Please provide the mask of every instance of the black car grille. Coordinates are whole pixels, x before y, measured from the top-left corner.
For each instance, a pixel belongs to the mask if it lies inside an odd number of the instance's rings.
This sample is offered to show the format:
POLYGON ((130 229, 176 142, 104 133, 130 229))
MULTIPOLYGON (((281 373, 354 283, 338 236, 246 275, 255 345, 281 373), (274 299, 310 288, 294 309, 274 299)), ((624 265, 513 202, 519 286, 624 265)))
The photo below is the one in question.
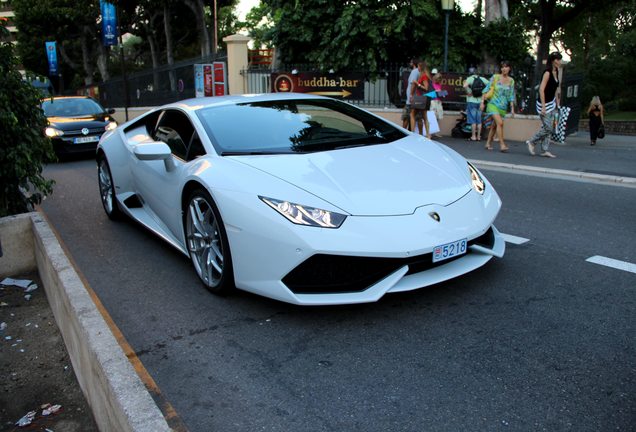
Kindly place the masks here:
MULTIPOLYGON (((314 255, 303 262, 284 277, 282 281, 292 292, 299 294, 327 294, 359 292, 363 291, 405 265, 409 266, 408 274, 413 274, 446 264, 462 256, 440 262, 432 263, 432 253, 415 256, 404 258, 393 258, 361 257, 319 254, 314 255)), ((491 227, 485 234, 468 242, 468 246, 475 244, 491 249, 494 245, 494 234, 491 227)))
MULTIPOLYGON (((105 130, 106 129, 102 126, 103 127, 94 127, 88 128, 89 132, 87 135, 102 134, 105 130)), ((78 129, 76 130, 72 130, 64 131, 64 136, 82 136, 84 135, 81 130, 82 129, 78 129)))

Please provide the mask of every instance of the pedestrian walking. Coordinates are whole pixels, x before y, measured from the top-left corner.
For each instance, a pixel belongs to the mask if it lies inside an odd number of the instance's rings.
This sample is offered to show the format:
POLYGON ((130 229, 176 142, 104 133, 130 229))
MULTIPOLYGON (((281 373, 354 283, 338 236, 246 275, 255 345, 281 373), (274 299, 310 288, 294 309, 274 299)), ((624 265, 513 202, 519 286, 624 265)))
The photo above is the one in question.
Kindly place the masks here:
POLYGON ((466 107, 467 122, 471 127, 471 136, 468 141, 481 141, 482 123, 482 111, 480 108, 481 99, 488 84, 488 80, 485 78, 478 75, 476 68, 470 67, 468 72, 470 76, 464 81, 463 86, 467 94, 466 98, 467 102, 466 107))
POLYGON ((406 89, 406 103, 402 113, 402 120, 403 128, 411 130, 411 125, 410 121, 412 105, 411 96, 413 87, 415 83, 419 77, 419 73, 418 66, 419 59, 411 59, 410 63, 411 69, 410 73, 408 77, 406 89))
MULTIPOLYGON (((440 125, 443 118, 443 106, 442 101, 440 97, 440 93, 438 93, 442 91, 442 75, 436 68, 431 71, 432 75, 432 87, 436 92, 436 96, 431 100, 430 109, 434 114, 440 125)), ((432 135, 437 138, 441 138, 443 136, 439 133, 432 135)))
POLYGON ((553 52, 548 57, 546 68, 543 73, 539 89, 539 97, 536 103, 536 109, 541 121, 541 125, 538 131, 526 142, 529 153, 534 156, 536 144, 539 144, 541 149, 540 156, 551 158, 557 157, 549 151, 550 139, 555 130, 557 119, 558 108, 560 104, 560 88, 559 71, 561 64, 562 55, 558 52, 553 52))
POLYGON ((485 148, 488 150, 493 150, 492 143, 493 139, 496 133, 499 140, 500 151, 504 153, 508 152, 509 148, 506 144, 504 138, 504 118, 507 113, 508 107, 510 107, 511 115, 515 116, 515 86, 514 79, 510 76, 511 66, 508 61, 502 61, 500 65, 501 74, 495 74, 491 78, 481 101, 480 109, 484 111, 484 105, 487 114, 492 116, 493 121, 488 133, 488 136, 485 148))
POLYGON ((421 60, 418 63, 419 77, 413 87, 411 95, 412 100, 411 121, 412 131, 417 132, 419 128, 420 134, 423 134, 422 122, 423 124, 426 131, 426 137, 430 139, 429 125, 426 113, 430 106, 430 99, 426 95, 431 87, 430 83, 431 79, 429 70, 425 61, 421 60))
POLYGON ((601 137, 598 132, 600 131, 602 126, 604 128, 604 108, 600 100, 600 96, 594 96, 591 101, 589 107, 587 111, 589 118, 589 127, 591 143, 592 147, 596 144, 597 138, 603 138, 604 134, 604 131, 601 137))

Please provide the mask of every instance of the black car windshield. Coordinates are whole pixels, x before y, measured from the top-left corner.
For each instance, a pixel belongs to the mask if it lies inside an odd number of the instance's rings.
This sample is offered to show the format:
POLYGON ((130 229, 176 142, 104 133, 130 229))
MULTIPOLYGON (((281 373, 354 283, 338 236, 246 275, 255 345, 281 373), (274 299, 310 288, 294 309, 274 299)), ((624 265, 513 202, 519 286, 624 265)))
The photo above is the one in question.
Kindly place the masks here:
POLYGON ((42 102, 42 108, 46 117, 84 117, 102 114, 104 113, 104 109, 98 103, 91 99, 85 98, 63 98, 59 99, 47 99, 42 102))
POLYGON ((341 148, 389 143, 404 137, 405 133, 385 121, 346 103, 333 100, 315 99, 291 100, 255 102, 201 109, 197 113, 218 152, 223 155, 298 153, 314 152, 341 148))

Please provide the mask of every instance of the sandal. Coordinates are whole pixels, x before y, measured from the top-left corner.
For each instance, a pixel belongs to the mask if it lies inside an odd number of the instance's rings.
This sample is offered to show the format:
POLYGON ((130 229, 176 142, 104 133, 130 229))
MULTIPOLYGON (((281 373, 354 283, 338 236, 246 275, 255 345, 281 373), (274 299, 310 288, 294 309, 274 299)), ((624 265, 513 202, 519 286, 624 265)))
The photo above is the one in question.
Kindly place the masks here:
POLYGON ((507 146, 500 146, 500 152, 504 153, 508 153, 509 151, 509 147, 507 146))
POLYGON ((539 155, 545 157, 550 158, 556 158, 556 156, 549 152, 544 152, 539 155))
POLYGON ((476 139, 473 139, 471 136, 469 139, 468 137, 466 141, 472 142, 476 142, 480 140, 476 139))
POLYGON ((492 151, 493 149, 492 144, 490 143, 486 143, 485 148, 487 150, 492 151))

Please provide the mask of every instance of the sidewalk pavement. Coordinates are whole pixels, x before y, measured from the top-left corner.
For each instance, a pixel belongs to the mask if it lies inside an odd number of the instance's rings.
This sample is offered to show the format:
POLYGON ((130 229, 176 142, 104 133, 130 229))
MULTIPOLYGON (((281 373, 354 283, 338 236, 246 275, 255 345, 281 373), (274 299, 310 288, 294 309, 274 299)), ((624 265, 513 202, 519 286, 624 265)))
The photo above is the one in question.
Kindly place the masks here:
POLYGON ((497 141, 493 143, 494 151, 485 150, 485 140, 474 142, 463 139, 448 137, 437 138, 436 140, 450 147, 468 159, 477 163, 483 162, 481 168, 510 169, 559 175, 571 175, 577 177, 595 177, 601 181, 636 184, 636 136, 608 135, 594 146, 590 145, 588 132, 579 132, 574 135, 568 136, 564 144, 551 144, 549 151, 557 156, 555 159, 530 155, 525 142, 513 141, 506 141, 510 149, 508 153, 499 153, 497 141))

